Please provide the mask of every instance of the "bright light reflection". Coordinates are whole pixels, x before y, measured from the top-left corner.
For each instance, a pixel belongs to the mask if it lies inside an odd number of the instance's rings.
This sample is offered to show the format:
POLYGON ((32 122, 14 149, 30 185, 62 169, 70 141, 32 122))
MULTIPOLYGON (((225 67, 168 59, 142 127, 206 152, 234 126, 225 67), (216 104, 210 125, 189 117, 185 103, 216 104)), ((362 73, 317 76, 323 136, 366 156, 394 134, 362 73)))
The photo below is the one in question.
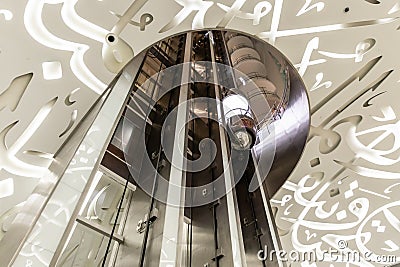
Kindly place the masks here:
POLYGON ((14 194, 14 183, 13 178, 9 178, 2 181, 0 181, 0 199, 3 198, 10 196, 14 194))
POLYGON ((224 112, 225 116, 230 117, 234 116, 235 115, 241 115, 245 112, 250 110, 249 104, 245 97, 244 97, 240 95, 229 95, 222 100, 224 112))

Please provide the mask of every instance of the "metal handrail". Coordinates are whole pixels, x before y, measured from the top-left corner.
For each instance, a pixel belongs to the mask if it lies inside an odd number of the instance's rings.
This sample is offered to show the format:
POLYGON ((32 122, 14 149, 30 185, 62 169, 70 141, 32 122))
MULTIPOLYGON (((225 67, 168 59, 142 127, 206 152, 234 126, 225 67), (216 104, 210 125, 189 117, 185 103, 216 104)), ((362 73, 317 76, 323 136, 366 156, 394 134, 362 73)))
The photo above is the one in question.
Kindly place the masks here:
POLYGON ((247 55, 244 55, 240 57, 236 60, 233 63, 232 61, 233 66, 235 66, 241 62, 246 60, 253 59, 257 60, 259 61, 260 59, 250 54, 245 54, 247 55))
POLYGON ((271 113, 270 111, 271 116, 267 117, 266 117, 262 120, 256 125, 257 129, 260 129, 263 125, 267 125, 267 126, 274 121, 275 121, 282 118, 282 115, 285 110, 289 100, 290 80, 288 72, 286 67, 284 74, 286 76, 286 82, 284 87, 283 94, 281 100, 278 105, 274 104, 271 108, 271 113))
POLYGON ((235 108, 230 110, 226 113, 224 115, 225 118, 229 118, 228 114, 230 114, 230 113, 235 111, 239 113, 240 115, 244 115, 248 114, 251 115, 251 113, 250 106, 247 110, 242 108, 235 108))
POLYGON ((247 81, 255 79, 261 79, 259 78, 267 79, 268 81, 268 77, 266 75, 262 75, 257 72, 253 72, 246 74, 246 76, 242 78, 246 79, 244 80, 247 81))
MULTIPOLYGON (((274 92, 272 92, 268 90, 260 90, 262 91, 258 91, 255 93, 250 95, 249 98, 250 100, 253 96, 254 97, 258 95, 269 95, 276 96, 279 100, 281 99, 278 94, 277 94, 274 92)), ((257 87, 260 89, 266 89, 268 88, 262 87, 257 87)))

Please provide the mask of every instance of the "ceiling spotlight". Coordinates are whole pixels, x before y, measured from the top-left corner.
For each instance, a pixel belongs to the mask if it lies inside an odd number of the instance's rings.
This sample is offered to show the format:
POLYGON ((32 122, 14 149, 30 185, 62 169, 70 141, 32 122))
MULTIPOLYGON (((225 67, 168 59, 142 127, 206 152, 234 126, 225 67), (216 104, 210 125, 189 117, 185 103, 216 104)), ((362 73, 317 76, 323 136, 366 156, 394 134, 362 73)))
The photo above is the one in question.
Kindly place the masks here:
POLYGON ((236 140, 235 139, 232 143, 233 148, 237 150, 246 150, 251 148, 254 142, 253 141, 254 139, 251 133, 246 130, 240 130, 233 133, 236 140))
POLYGON ((251 149, 255 143, 256 137, 256 125, 254 117, 248 102, 244 96, 235 94, 230 94, 222 100, 224 112, 226 123, 230 137, 231 143, 233 148, 237 150, 244 150, 251 149))

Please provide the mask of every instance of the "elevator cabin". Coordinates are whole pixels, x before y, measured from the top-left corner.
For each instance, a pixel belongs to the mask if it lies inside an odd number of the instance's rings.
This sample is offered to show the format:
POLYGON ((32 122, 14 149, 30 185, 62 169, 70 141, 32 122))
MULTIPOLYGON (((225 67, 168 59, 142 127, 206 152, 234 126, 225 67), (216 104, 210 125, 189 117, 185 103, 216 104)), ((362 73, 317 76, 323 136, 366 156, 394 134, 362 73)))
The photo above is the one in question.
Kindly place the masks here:
POLYGON ((279 250, 280 246, 269 200, 285 181, 301 154, 308 131, 308 104, 302 82, 293 67, 279 51, 262 41, 236 32, 213 30, 190 32, 164 39, 137 55, 129 64, 136 70, 129 74, 135 77, 123 109, 89 189, 84 203, 73 227, 67 231, 65 243, 59 245, 61 251, 56 266, 221 266, 282 266, 276 258, 260 257, 265 248, 279 250))

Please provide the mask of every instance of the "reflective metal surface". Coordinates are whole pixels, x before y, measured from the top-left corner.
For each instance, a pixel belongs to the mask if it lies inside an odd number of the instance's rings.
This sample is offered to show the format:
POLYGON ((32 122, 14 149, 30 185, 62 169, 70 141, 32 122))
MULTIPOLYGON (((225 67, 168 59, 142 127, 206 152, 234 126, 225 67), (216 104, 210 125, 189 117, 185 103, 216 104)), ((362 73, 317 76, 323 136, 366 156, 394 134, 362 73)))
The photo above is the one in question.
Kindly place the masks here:
MULTIPOLYGON (((261 175, 268 174, 265 182, 268 193, 271 198, 283 184, 298 162, 301 156, 308 136, 310 124, 310 115, 308 99, 304 84, 297 72, 293 68, 289 68, 290 84, 290 93, 287 106, 280 119, 273 122, 275 134, 276 147, 274 160, 270 170, 265 170, 261 162, 259 162, 261 175)), ((269 145, 260 140, 260 143, 255 145, 255 152, 258 159, 269 153, 273 150, 269 145)), ((269 136, 268 127, 265 127, 260 134, 262 136, 269 136)))

